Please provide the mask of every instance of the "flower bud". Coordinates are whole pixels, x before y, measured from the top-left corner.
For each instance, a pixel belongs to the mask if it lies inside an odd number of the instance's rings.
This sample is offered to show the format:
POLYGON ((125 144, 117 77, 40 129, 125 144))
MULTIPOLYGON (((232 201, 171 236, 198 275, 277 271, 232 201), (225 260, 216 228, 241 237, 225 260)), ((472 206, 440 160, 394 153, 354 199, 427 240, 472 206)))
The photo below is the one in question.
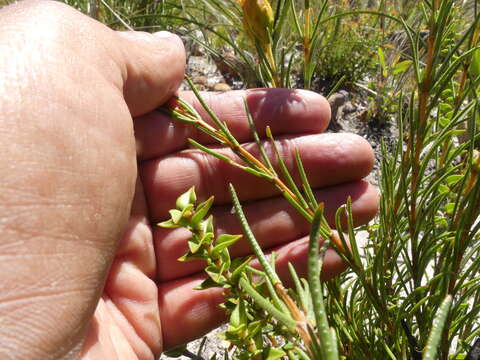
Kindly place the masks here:
POLYGON ((269 0, 239 0, 243 11, 243 24, 248 35, 253 41, 257 41, 262 45, 268 44, 270 40, 269 32, 272 28, 274 19, 273 12, 269 0))

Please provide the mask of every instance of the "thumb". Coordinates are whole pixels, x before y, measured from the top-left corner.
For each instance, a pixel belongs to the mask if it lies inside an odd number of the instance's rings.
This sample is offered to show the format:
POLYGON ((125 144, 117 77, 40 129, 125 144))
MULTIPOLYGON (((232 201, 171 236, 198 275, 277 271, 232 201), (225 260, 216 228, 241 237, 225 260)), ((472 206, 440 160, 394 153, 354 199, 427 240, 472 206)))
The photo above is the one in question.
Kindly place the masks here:
POLYGON ((182 41, 178 36, 166 31, 151 34, 144 32, 129 31, 127 32, 117 32, 122 53, 124 66, 123 71, 123 94, 132 116, 138 116, 153 110, 170 98, 177 90, 183 80, 186 58, 184 47, 182 41))

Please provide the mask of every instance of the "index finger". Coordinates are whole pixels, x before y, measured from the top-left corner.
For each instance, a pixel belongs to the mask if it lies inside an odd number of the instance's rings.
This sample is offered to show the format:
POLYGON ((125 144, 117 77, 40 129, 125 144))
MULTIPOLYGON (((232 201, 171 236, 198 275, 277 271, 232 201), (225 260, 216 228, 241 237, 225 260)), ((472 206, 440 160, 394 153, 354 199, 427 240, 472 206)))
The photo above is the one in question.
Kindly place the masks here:
MULTIPOLYGON (((312 91, 296 89, 280 89, 261 89, 241 90, 217 93, 213 92, 203 92, 202 96, 208 105, 221 120, 226 122, 229 128, 238 141, 243 142, 252 141, 253 139, 247 120, 244 103, 246 101, 254 119, 260 137, 264 136, 266 126, 270 126, 272 133, 277 135, 319 133, 325 130, 330 120, 330 106, 324 97, 312 91)), ((137 155, 140 161, 163 156, 184 149, 188 146, 188 137, 205 144, 213 143, 211 139, 206 135, 200 132, 192 126, 170 118, 157 110, 136 119, 134 124, 137 147, 137 155)), ((191 104, 200 114, 205 121, 211 123, 212 121, 195 96, 192 91, 180 92, 180 96, 191 104)))

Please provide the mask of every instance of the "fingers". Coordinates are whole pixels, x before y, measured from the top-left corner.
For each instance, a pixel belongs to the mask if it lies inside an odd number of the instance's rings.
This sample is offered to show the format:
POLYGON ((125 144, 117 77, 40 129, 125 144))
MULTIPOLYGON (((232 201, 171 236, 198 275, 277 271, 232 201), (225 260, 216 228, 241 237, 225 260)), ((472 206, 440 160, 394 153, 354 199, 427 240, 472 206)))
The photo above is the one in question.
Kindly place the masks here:
POLYGON ((162 104, 176 92, 184 77, 185 61, 186 57, 183 43, 179 37, 171 33, 164 31, 153 34, 133 31, 129 32, 116 32, 123 57, 123 77, 124 81, 123 92, 126 102, 133 116, 141 115, 153 110, 162 104))
MULTIPOLYGON (((252 141, 250 129, 246 117, 244 103, 245 98, 255 121, 257 129, 262 137, 267 125, 271 127, 273 133, 277 136, 284 134, 318 133, 323 131, 328 125, 330 117, 330 108, 326 100, 320 95, 310 91, 285 89, 255 89, 243 91, 233 91, 226 93, 218 93, 204 92, 202 96, 219 118, 226 122, 232 132, 240 142, 252 141)), ((203 143, 212 143, 212 140, 192 127, 171 119, 160 112, 152 112, 136 119, 135 128, 138 157, 142 160, 163 156, 185 148, 187 144, 187 138, 191 137, 203 143)), ((205 120, 209 122, 209 117, 192 92, 184 92, 179 95, 190 102, 200 113, 205 120)))
MULTIPOLYGON (((252 230, 261 246, 266 249, 271 249, 309 234, 309 223, 282 198, 272 198, 245 204, 244 210, 252 230)), ((355 226, 366 223, 375 216, 378 208, 378 192, 376 188, 363 181, 345 184, 315 191, 316 198, 325 203, 325 214, 331 226, 335 224, 335 212, 342 204, 346 203, 348 197, 352 197, 352 208, 355 226)), ((165 281, 193 274, 203 269, 204 263, 200 261, 178 262, 178 258, 187 252, 187 239, 191 236, 189 231, 182 229, 167 229, 154 227, 154 244, 157 257, 157 276, 160 281, 165 281)), ((236 216, 232 214, 230 206, 220 206, 211 211, 214 216, 217 233, 241 234, 243 232, 236 216)), ((241 239, 238 243, 234 244, 230 250, 233 257, 244 256, 252 252, 246 239, 241 239)))
POLYGON ((201 291, 194 290, 204 279, 204 275, 197 275, 188 278, 170 281, 159 285, 159 304, 164 350, 168 350, 172 348, 196 339, 211 330, 220 325, 225 319, 225 314, 219 306, 224 300, 221 289, 213 288, 201 291))
MULTIPOLYGON (((200 284, 204 277, 199 274, 189 277, 162 283, 159 287, 159 301, 162 323, 164 347, 168 349, 195 339, 201 336, 219 325, 226 320, 224 310, 218 306, 224 301, 221 290, 214 288, 200 291, 193 288, 200 284)), ((277 272, 287 286, 291 286, 291 280, 288 269, 288 262, 292 263, 300 277, 306 277, 306 268, 308 248, 308 239, 304 238, 275 249, 277 258, 276 265, 277 272)), ((327 280, 345 269, 342 259, 331 249, 326 251, 322 273, 322 280, 327 280)))
MULTIPOLYGON (((227 184, 233 182, 241 200, 246 201, 264 198, 272 196, 278 192, 271 184, 264 180, 249 174, 218 159, 204 154, 197 150, 187 150, 166 157, 145 162, 141 165, 140 170, 146 193, 151 217, 153 221, 164 220, 168 215, 168 210, 174 206, 176 197, 194 185, 200 200, 213 194, 217 205, 230 202, 227 184)), ((350 134, 329 134, 324 134, 304 136, 293 138, 284 138, 278 142, 282 157, 294 177, 298 180, 297 169, 294 158, 294 151, 296 147, 299 151, 312 187, 321 187, 358 180, 366 176, 371 170, 373 166, 373 153, 369 144, 361 137, 350 134)), ((219 150, 225 155, 234 158, 230 150, 219 150)), ((271 161, 276 164, 276 157, 272 154, 271 161)), ((253 153, 256 147, 248 146, 253 153)), ((271 148, 268 153, 273 154, 271 148)))

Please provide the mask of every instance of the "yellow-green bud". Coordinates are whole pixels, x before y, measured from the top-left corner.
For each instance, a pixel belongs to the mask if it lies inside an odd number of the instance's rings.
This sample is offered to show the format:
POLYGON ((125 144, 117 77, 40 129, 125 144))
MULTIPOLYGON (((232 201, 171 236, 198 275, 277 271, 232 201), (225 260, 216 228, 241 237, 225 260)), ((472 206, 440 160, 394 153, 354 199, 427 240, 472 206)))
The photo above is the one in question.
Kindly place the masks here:
POLYGON ((270 41, 269 33, 273 25, 274 17, 272 8, 269 0, 239 0, 243 11, 243 24, 248 35, 253 41, 257 40, 262 45, 268 44, 270 41))

